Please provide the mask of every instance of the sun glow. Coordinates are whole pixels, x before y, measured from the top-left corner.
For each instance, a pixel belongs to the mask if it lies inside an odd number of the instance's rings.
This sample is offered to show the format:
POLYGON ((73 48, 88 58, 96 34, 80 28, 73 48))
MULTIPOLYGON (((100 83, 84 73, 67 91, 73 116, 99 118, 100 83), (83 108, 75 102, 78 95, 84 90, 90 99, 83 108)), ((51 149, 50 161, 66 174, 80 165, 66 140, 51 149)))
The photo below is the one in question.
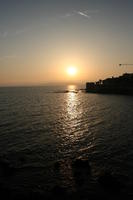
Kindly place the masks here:
POLYGON ((77 73, 77 68, 75 66, 71 66, 67 68, 67 74, 70 76, 75 76, 77 73))

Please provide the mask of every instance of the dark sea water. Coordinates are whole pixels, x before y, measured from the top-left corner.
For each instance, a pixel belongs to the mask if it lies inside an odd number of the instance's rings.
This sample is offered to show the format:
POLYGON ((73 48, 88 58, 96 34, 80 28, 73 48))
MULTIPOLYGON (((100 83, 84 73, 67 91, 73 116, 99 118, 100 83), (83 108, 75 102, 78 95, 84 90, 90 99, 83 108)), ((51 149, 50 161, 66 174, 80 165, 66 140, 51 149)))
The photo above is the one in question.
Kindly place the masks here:
POLYGON ((72 174, 71 163, 74 159, 80 157, 89 159, 92 170, 92 179, 89 187, 91 191, 96 191, 98 187, 95 182, 98 176, 102 171, 107 170, 119 175, 128 187, 128 192, 132 194, 133 166, 133 96, 112 95, 90 94, 77 90, 78 86, 70 86, 54 87, 50 87, 22 87, 0 88, 0 157, 16 169, 15 175, 5 178, 0 171, 1 183, 6 187, 13 191, 19 191, 19 193, 35 191, 38 192, 47 191, 58 184, 62 185, 73 190, 75 189, 75 181, 72 174), (60 169, 57 173, 54 166, 58 160, 60 163, 60 169))

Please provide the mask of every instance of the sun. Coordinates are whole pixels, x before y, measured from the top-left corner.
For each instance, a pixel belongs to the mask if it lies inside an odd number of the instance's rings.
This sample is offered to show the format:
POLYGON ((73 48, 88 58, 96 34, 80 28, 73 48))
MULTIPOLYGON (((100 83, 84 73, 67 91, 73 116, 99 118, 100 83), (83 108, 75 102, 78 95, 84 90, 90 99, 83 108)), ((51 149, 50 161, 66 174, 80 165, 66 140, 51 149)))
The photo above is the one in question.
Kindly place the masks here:
POLYGON ((67 69, 67 74, 70 76, 75 76, 77 73, 77 68, 74 66, 69 66, 67 69))

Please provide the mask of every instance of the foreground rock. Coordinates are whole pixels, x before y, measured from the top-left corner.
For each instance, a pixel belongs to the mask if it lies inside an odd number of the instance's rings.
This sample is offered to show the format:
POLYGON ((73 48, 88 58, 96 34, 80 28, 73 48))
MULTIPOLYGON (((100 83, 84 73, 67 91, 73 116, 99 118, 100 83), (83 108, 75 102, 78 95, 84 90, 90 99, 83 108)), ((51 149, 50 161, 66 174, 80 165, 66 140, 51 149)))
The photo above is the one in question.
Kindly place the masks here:
POLYGON ((57 185, 58 186, 56 186, 52 189, 51 193, 52 199, 54 197, 56 199, 67 199, 67 192, 65 188, 57 185))
POLYGON ((90 172, 91 169, 90 164, 88 160, 89 159, 77 158, 72 164, 73 168, 78 169, 86 169, 90 172))
POLYGON ((79 158, 75 160, 72 164, 72 169, 75 181, 78 189, 79 189, 80 186, 84 186, 84 185, 88 184, 88 181, 90 177, 91 171, 91 167, 89 162, 88 159, 79 158))
POLYGON ((4 176, 10 176, 14 174, 15 170, 15 168, 13 168, 10 164, 9 162, 8 164, 8 162, 4 160, 0 160, 0 167, 1 171, 4 176))
POLYGON ((120 192, 120 190, 121 190, 123 186, 122 183, 120 183, 116 176, 111 174, 110 172, 106 172, 104 173, 98 178, 98 182, 100 183, 103 188, 109 190, 113 192, 120 192))

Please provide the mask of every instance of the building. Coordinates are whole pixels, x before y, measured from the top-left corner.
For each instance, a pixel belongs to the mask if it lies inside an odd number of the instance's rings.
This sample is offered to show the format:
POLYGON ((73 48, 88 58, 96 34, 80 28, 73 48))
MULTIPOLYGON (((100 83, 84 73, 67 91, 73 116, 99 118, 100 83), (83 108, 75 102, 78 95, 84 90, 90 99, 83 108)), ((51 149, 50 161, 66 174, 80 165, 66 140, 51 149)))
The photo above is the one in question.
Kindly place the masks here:
POLYGON ((104 93, 121 94, 127 94, 132 95, 133 93, 133 73, 129 74, 130 73, 126 73, 122 75, 123 76, 109 78, 102 80, 100 80, 96 82, 87 82, 86 85, 86 92, 99 93, 104 93))

